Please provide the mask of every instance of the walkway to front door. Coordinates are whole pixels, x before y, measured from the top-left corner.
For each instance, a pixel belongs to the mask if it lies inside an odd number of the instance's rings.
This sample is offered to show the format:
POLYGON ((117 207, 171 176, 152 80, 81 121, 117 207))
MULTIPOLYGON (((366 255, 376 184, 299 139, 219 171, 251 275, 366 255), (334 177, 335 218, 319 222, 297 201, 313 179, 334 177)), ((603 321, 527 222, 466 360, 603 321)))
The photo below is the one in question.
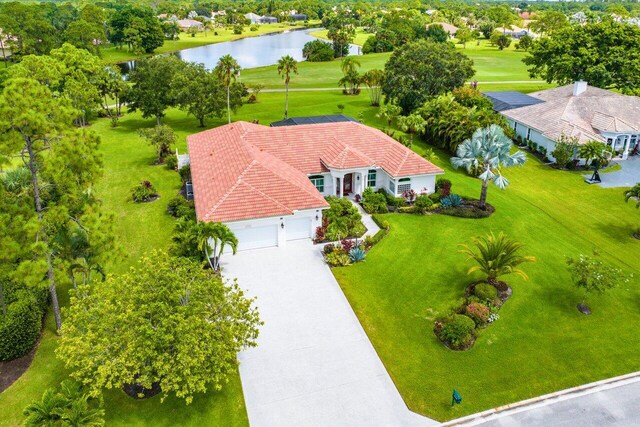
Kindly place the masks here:
POLYGON ((322 259, 320 248, 308 240, 288 242, 287 247, 250 250, 227 256, 223 260, 223 274, 228 278, 237 278, 240 287, 246 290, 248 295, 257 297, 256 304, 264 324, 261 330, 257 347, 242 351, 239 356, 241 378, 249 420, 252 427, 271 426, 277 427, 300 426, 436 426, 437 422, 411 412, 405 404, 331 272, 322 259))

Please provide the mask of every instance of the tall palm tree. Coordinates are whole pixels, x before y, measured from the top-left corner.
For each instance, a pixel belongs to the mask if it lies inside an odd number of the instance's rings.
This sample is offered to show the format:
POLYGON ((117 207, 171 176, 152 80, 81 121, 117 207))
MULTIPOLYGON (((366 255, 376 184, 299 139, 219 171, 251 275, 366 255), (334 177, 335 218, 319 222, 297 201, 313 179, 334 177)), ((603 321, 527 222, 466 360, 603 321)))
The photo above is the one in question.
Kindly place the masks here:
POLYGON ((472 249, 467 245, 462 245, 462 252, 468 255, 470 259, 476 261, 478 265, 471 267, 468 271, 469 274, 479 271, 485 274, 488 282, 495 285, 498 277, 508 274, 516 274, 527 280, 527 276, 518 266, 523 263, 536 261, 535 257, 531 256, 523 256, 518 253, 523 246, 522 244, 508 237, 502 232, 497 236, 492 233, 484 237, 478 237, 473 239, 473 244, 476 250, 472 249))
POLYGON ((277 65, 277 70, 279 75, 284 79, 285 85, 285 104, 284 119, 287 119, 288 115, 288 92, 291 73, 298 74, 297 66, 297 62, 294 58, 289 55, 286 55, 279 59, 277 65))
POLYGON ((471 137, 457 147, 457 157, 452 157, 451 162, 454 168, 465 167, 469 173, 475 171, 481 172, 478 177, 482 182, 480 201, 480 207, 486 210, 486 200, 489 181, 493 181, 498 188, 505 189, 510 183, 501 173, 502 168, 525 164, 526 155, 521 151, 510 153, 512 142, 504 133, 501 127, 495 124, 485 128, 476 130, 471 137))
POLYGON ((226 246, 230 246, 234 255, 237 251, 238 240, 230 229, 225 225, 221 223, 202 222, 198 222, 196 226, 196 232, 199 249, 204 251, 208 262, 212 270, 218 272, 220 269, 220 259, 226 246), (211 254, 209 252, 210 248, 213 250, 211 254))
POLYGON ((421 133, 425 131, 426 123, 425 119, 418 113, 414 113, 408 116, 401 116, 398 121, 400 126, 403 131, 409 133, 410 137, 410 146, 412 146, 414 138, 414 133, 421 133))
POLYGON ((625 192, 625 200, 627 203, 630 199, 634 199, 635 202, 636 200, 636 207, 640 209, 640 183, 637 183, 630 189, 625 192))
POLYGON ((241 68, 238 63, 231 55, 227 54, 220 58, 214 70, 216 77, 222 81, 227 90, 227 101, 228 123, 231 123, 230 94, 230 87, 232 83, 236 81, 236 77, 241 68))

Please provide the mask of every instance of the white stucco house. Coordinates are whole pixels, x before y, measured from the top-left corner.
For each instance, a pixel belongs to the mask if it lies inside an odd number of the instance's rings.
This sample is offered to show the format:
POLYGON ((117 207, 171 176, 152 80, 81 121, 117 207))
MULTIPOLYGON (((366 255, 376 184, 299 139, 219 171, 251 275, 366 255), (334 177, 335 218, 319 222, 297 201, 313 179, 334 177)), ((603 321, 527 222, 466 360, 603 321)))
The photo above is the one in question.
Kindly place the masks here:
POLYGON ((504 116, 517 135, 524 139, 530 140, 547 149, 547 156, 552 160, 556 141, 563 135, 576 138, 580 145, 594 140, 602 142, 612 147, 616 156, 625 161, 630 155, 637 155, 640 148, 640 97, 629 96, 590 86, 585 81, 578 81, 573 84, 532 93, 527 95, 516 92, 488 92, 484 94, 494 102, 494 108, 504 116))
POLYGON ((328 207, 325 196, 347 197, 362 193, 365 188, 384 189, 393 195, 400 195, 407 190, 431 193, 435 191, 436 176, 445 172, 380 131, 352 121, 272 127, 239 121, 192 135, 187 138, 197 220, 220 222, 227 224, 239 240, 239 250, 285 245, 288 240, 311 239, 322 220, 322 211, 328 207))

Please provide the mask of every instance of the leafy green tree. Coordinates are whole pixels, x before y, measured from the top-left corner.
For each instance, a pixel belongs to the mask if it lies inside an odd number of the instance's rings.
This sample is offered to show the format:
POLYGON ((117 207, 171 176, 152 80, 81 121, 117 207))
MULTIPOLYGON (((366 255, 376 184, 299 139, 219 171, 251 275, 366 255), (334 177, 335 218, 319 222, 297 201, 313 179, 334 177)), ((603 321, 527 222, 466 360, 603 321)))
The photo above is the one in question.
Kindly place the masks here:
POLYGON ((153 128, 141 129, 139 133, 146 141, 148 143, 156 149, 156 162, 159 164, 163 163, 166 157, 173 153, 171 147, 175 144, 177 137, 172 128, 166 125, 158 125, 153 128))
POLYGON ((488 21, 484 21, 479 24, 479 27, 480 31, 485 39, 489 40, 494 31, 496 27, 494 22, 488 21))
POLYGON ((132 86, 126 92, 124 97, 130 111, 141 111, 143 118, 155 117, 159 126, 166 109, 176 105, 175 93, 173 89, 175 77, 184 70, 184 63, 174 56, 158 56, 140 60, 137 65, 129 74, 128 80, 132 86))
POLYGON ((384 71, 377 69, 372 69, 365 72, 362 76, 361 81, 367 86, 370 99, 370 106, 379 106, 381 101, 382 95, 382 85, 384 81, 384 71))
POLYGON ((422 40, 397 48, 393 53, 385 66, 385 80, 382 86, 383 92, 388 99, 393 101, 402 108, 404 114, 408 114, 423 105, 426 100, 452 90, 463 85, 466 80, 474 75, 473 61, 450 45, 422 40))
POLYGON ((496 31, 491 35, 490 40, 490 42, 500 50, 504 50, 504 49, 509 47, 511 43, 512 39, 508 36, 499 32, 500 31, 496 31))
MULTIPOLYGON (((204 127, 206 119, 212 117, 222 117, 226 108, 226 89, 214 73, 209 71, 201 64, 187 63, 182 71, 176 75, 174 82, 174 87, 176 100, 176 104, 183 110, 194 116, 199 122, 200 127, 204 127)), ((235 112, 242 104, 242 97, 238 90, 234 90, 233 84, 231 87, 230 106, 231 110, 235 112)))
POLYGON ((536 261, 535 257, 531 256, 524 256, 519 254, 524 245, 508 237, 502 232, 496 236, 494 233, 481 237, 477 237, 473 239, 473 249, 467 245, 462 245, 462 252, 478 264, 468 269, 468 275, 478 271, 486 275, 487 282, 496 286, 499 277, 510 274, 516 274, 527 280, 527 275, 518 267, 523 263, 536 261))
POLYGON ((143 9, 127 5, 114 11, 111 15, 108 22, 109 30, 109 41, 118 46, 128 44, 130 49, 134 51, 146 53, 150 53, 164 44, 164 32, 161 24, 151 9, 143 9))
POLYGON ((458 30, 455 35, 459 43, 463 45, 463 48, 466 48, 466 43, 467 43, 474 40, 475 38, 474 34, 469 28, 463 27, 459 29, 458 30))
POLYGON ((640 37, 640 27, 612 22, 602 22, 590 24, 569 26, 536 41, 523 61, 528 67, 531 77, 541 77, 547 81, 563 85, 579 80, 583 80, 596 87, 618 89, 624 92, 632 92, 640 89, 640 67, 628 66, 640 57, 640 44, 636 42, 640 37))
POLYGON ((10 34, 11 36, 7 41, 14 58, 19 59, 24 56, 32 54, 39 55, 44 55, 48 54, 50 50, 56 46, 56 33, 61 29, 56 29, 44 15, 44 11, 39 4, 30 4, 18 2, 8 2, 0 5, 0 26, 4 34, 10 34))
POLYGON ((562 168, 566 168, 569 164, 575 157, 578 147, 578 140, 576 137, 572 137, 568 136, 563 133, 557 141, 556 141, 554 150, 551 154, 555 160, 558 167, 562 168))
POLYGON ((582 302, 578 306, 579 310, 588 314, 590 311, 586 304, 588 296, 593 293, 602 294, 620 284, 629 282, 630 277, 625 275, 622 270, 611 266, 605 263, 599 258, 599 254, 595 252, 593 256, 589 256, 581 255, 577 258, 568 258, 567 263, 574 285, 584 291, 582 302))
POLYGON ((302 53, 306 61, 313 62, 322 62, 331 61, 334 57, 335 53, 330 43, 324 42, 320 40, 314 40, 309 42, 304 45, 302 53))
POLYGON ((426 124, 425 119, 418 113, 413 113, 408 116, 401 116, 398 120, 400 128, 405 132, 409 133, 410 139, 409 148, 413 145, 414 138, 414 134, 424 132, 426 124))
POLYGON ((629 190, 625 192, 625 202, 627 202, 632 199, 637 202, 636 203, 636 207, 640 209, 640 183, 637 183, 629 190))
POLYGON ((439 24, 432 24, 427 28, 426 33, 426 37, 427 39, 437 43, 446 43, 449 39, 449 33, 439 24))
POLYGON ((87 50, 95 54, 99 55, 100 51, 99 48, 100 44, 98 43, 94 44, 94 40, 100 41, 104 40, 105 36, 104 27, 100 25, 82 20, 76 20, 78 21, 71 22, 64 33, 64 40, 69 43, 78 48, 87 50))
POLYGON ((509 181, 502 175, 502 169, 514 166, 523 165, 527 159, 522 151, 510 152, 512 145, 511 140, 504 133, 503 129, 496 124, 489 127, 477 130, 470 139, 464 141, 457 149, 457 156, 450 159, 455 169, 463 167, 469 172, 476 171, 480 172, 478 178, 483 182, 480 197, 480 207, 486 210, 486 200, 489 182, 493 181, 497 187, 504 190, 509 185, 509 181))
POLYGON ((613 148, 604 143, 599 141, 590 141, 579 146, 577 151, 578 157, 583 158, 586 165, 592 165, 596 164, 602 166, 607 164, 613 153, 613 148))
POLYGON ((563 12, 554 10, 549 10, 536 14, 535 19, 529 25, 529 29, 534 32, 543 35, 550 35, 560 30, 569 26, 570 24, 566 16, 563 12))
POLYGON ((199 250, 203 251, 210 266, 213 271, 220 271, 220 260, 226 246, 230 247, 235 256, 237 249, 238 241, 236 237, 226 225, 221 223, 201 222, 196 222, 194 230, 199 250), (213 253, 208 253, 211 248, 213 253))
POLYGON ((389 130, 394 120, 401 114, 402 110, 400 106, 388 102, 380 107, 376 117, 384 119, 387 125, 387 130, 389 130))
POLYGON ((392 31, 383 28, 376 32, 376 34, 367 38, 362 48, 362 54, 376 53, 389 52, 393 50, 398 44, 397 35, 392 31))
POLYGON ((278 60, 277 67, 277 71, 279 75, 283 78, 285 85, 285 104, 284 119, 287 119, 288 115, 288 95, 291 73, 298 74, 297 62, 294 58, 289 55, 286 55, 278 60))
POLYGON ((523 35, 515 45, 515 48, 524 50, 526 53, 533 45, 534 41, 532 37, 528 35, 523 35))
POLYGON ((356 31, 355 22, 343 7, 339 7, 337 10, 323 18, 323 26, 328 29, 327 36, 332 42, 334 50, 334 57, 342 57, 348 54, 350 43, 354 41, 356 31))
POLYGON ((506 32, 506 28, 510 27, 516 20, 516 16, 514 14, 507 5, 499 5, 490 7, 487 11, 487 15, 490 20, 498 27, 503 28, 503 33, 506 32))
POLYGON ((106 66, 98 76, 96 87, 97 87, 100 97, 102 108, 111 119, 112 127, 117 126, 118 120, 122 113, 121 110, 123 103, 123 98, 129 87, 122 77, 120 69, 116 66, 106 66))
POLYGON ((237 61, 232 56, 227 54, 220 58, 214 70, 216 76, 223 84, 227 91, 227 101, 228 123, 231 123, 231 102, 230 98, 231 94, 231 85, 236 81, 236 77, 241 68, 237 61))
POLYGON ((190 403, 196 393, 204 393, 209 389, 220 390, 237 369, 237 353, 244 348, 255 346, 260 321, 252 300, 245 297, 236 283, 223 283, 221 277, 210 270, 203 270, 201 263, 184 258, 173 258, 162 252, 152 252, 149 258, 142 258, 137 266, 121 276, 109 276, 106 281, 90 287, 82 286, 72 293, 71 301, 56 354, 72 372, 71 376, 85 385, 90 395, 97 395, 103 388, 120 388, 131 385, 143 390, 159 387, 165 397, 172 393, 190 403))

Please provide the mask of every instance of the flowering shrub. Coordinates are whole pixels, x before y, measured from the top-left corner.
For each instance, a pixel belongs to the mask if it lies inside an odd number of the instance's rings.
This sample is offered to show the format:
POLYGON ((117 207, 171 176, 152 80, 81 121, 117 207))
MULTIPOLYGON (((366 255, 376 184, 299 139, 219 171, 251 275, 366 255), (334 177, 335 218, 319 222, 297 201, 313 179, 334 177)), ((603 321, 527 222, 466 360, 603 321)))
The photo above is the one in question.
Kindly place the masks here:
POLYGON ((351 249, 352 249, 356 246, 354 240, 344 239, 341 241, 342 249, 347 253, 351 251, 351 249))
POLYGON ((411 189, 404 191, 402 194, 402 196, 406 202, 411 203, 413 203, 416 198, 417 194, 413 189, 411 189))
POLYGON ((450 180, 443 178, 438 178, 436 182, 435 188, 437 193, 438 192, 441 196, 441 197, 445 197, 449 195, 451 191, 452 184, 450 180))
POLYGON ((472 303, 467 306, 465 311, 466 315, 470 317, 478 325, 482 325, 486 324, 490 316, 490 309, 486 305, 479 303, 472 303))
POLYGON ((134 202, 145 202, 150 201, 154 199, 158 196, 157 192, 155 188, 150 181, 145 180, 138 185, 132 189, 132 198, 134 202))
POLYGON ((499 314, 497 313, 491 313, 488 318, 487 323, 492 323, 498 320, 499 318, 499 314))
POLYGON ((326 230, 323 226, 317 226, 315 232, 315 241, 317 242, 321 242, 325 240, 325 236, 326 230))

